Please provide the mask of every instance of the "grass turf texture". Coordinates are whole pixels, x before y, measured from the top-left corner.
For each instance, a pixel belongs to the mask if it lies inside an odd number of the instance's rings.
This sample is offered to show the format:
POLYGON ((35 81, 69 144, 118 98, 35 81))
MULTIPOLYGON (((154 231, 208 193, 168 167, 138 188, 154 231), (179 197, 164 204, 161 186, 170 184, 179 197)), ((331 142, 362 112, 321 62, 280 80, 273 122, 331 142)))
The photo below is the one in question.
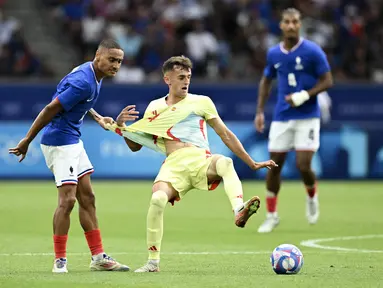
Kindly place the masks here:
MULTIPOLYGON (((93 287, 234 287, 244 284, 267 287, 383 287, 382 269, 383 255, 383 238, 360 239, 320 243, 324 245, 349 248, 381 250, 382 253, 361 253, 333 251, 305 247, 300 244, 301 240, 375 234, 383 234, 383 223, 381 208, 383 201, 382 183, 376 182, 319 182, 321 216, 317 225, 310 227, 305 218, 305 192, 300 182, 288 182, 283 184, 278 205, 281 223, 273 233, 262 235, 255 232, 265 217, 265 204, 263 200, 260 213, 252 217, 244 229, 235 227, 230 205, 221 186, 214 192, 192 191, 174 207, 168 206, 165 212, 163 251, 160 273, 137 274, 131 273, 90 272, 88 268, 90 257, 84 236, 78 221, 77 208, 73 210, 68 243, 68 275, 52 275, 51 270, 53 262, 52 226, 52 217, 56 203, 56 189, 53 182, 20 182, 0 182, 0 287, 93 287), (295 244, 303 251, 305 263, 299 275, 280 276, 273 273, 269 260, 270 252, 278 245, 284 243, 295 244), (32 257, 24 253, 38 253, 32 257)), ((97 200, 98 215, 105 250, 119 261, 128 264, 133 270, 146 262, 145 230, 147 209, 151 191, 151 183, 130 181, 122 182, 109 182, 93 181, 97 200)), ((245 200, 253 195, 264 196, 264 182, 244 182, 245 200)))

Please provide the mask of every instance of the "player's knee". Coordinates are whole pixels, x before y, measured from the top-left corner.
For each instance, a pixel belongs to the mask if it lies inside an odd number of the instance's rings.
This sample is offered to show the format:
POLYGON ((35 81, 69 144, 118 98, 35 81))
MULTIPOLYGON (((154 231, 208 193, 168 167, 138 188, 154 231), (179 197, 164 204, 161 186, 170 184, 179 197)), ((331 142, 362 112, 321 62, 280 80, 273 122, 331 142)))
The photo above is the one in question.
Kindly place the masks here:
POLYGON ((311 170, 311 163, 310 161, 300 160, 301 161, 297 161, 296 165, 297 165, 298 170, 303 173, 308 172, 312 171, 311 170))
POLYGON ((217 160, 216 165, 217 174, 222 177, 229 171, 233 169, 234 169, 233 161, 232 159, 228 157, 222 156, 217 160))
POLYGON ((165 208, 168 201, 168 196, 164 191, 160 190, 156 191, 157 192, 152 193, 152 197, 150 203, 150 205, 153 205, 158 207, 162 209, 164 209, 165 208))
POLYGON ((73 196, 67 196, 69 197, 65 197, 61 198, 59 204, 60 208, 64 210, 64 212, 69 214, 73 209, 76 202, 76 198, 73 196))

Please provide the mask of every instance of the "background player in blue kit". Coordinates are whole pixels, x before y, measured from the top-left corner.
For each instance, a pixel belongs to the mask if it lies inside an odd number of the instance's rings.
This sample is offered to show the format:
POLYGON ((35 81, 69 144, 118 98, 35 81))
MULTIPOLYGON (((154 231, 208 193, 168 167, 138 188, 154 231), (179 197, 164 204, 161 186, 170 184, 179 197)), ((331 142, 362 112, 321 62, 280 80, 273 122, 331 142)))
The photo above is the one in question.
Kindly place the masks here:
MULTIPOLYGON (((93 108, 98 99, 103 77, 114 77, 119 70, 123 59, 124 53, 118 43, 112 40, 105 40, 100 43, 93 62, 87 62, 75 68, 61 80, 51 101, 39 114, 26 135, 15 148, 8 149, 10 153, 20 156, 20 162, 25 158, 29 145, 40 131, 45 127, 41 140, 41 147, 48 167, 53 172, 58 190, 58 205, 54 214, 53 223, 55 259, 52 272, 57 273, 67 273, 66 245, 70 223, 70 214, 77 199, 79 206, 79 214, 80 222, 85 234, 92 256, 90 266, 91 270, 120 271, 128 271, 129 267, 119 263, 104 253, 101 236, 96 215, 95 200, 90 181, 90 174, 94 171, 80 138, 81 134, 80 129, 86 114, 90 114, 105 130, 105 124, 114 122, 112 118, 99 115, 93 108)), ((130 120, 136 119, 138 114, 133 105, 127 113, 131 113, 130 120)))
POLYGON ((267 220, 259 227, 258 232, 263 233, 271 232, 279 223, 279 219, 276 208, 278 195, 281 181, 280 174, 288 151, 295 149, 297 165, 307 192, 306 215, 309 223, 313 224, 317 222, 319 215, 319 204, 316 189, 316 177, 311 168, 311 162, 314 154, 319 147, 320 117, 320 111, 317 100, 317 94, 330 88, 333 84, 330 68, 324 52, 318 45, 310 41, 300 38, 301 16, 299 11, 292 7, 283 11, 280 26, 283 33, 283 40, 280 44, 270 48, 267 54, 267 63, 259 86, 258 101, 255 122, 256 130, 263 133, 264 127, 264 107, 270 92, 273 78, 277 78, 277 90, 278 97, 269 134, 269 146, 270 158, 280 166, 268 171, 266 183, 267 183, 266 201, 267 207, 267 220))

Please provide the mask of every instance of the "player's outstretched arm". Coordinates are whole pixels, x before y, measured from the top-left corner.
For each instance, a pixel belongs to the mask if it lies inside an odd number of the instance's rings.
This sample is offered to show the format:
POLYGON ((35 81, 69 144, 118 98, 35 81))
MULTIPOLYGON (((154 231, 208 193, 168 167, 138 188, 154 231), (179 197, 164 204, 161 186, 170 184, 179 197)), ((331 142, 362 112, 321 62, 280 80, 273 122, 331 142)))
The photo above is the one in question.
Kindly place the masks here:
POLYGON ((36 118, 26 135, 18 144, 16 147, 9 149, 9 153, 17 156, 21 156, 19 162, 23 161, 25 157, 28 150, 29 145, 37 135, 47 124, 51 122, 55 115, 56 115, 64 109, 61 104, 56 97, 47 105, 43 109, 36 118))
MULTIPOLYGON (((123 127, 125 126, 125 122, 129 121, 133 121, 137 119, 138 117, 139 111, 135 110, 136 105, 129 105, 122 110, 118 116, 116 120, 118 126, 123 127)), ((136 152, 139 151, 142 147, 143 146, 125 137, 124 138, 125 142, 132 152, 136 152)))
POLYGON ((208 120, 207 122, 215 131, 220 137, 227 147, 238 157, 248 165, 251 169, 255 170, 266 167, 267 168, 271 168, 277 166, 274 161, 271 160, 263 162, 255 162, 246 151, 242 144, 233 132, 229 130, 222 120, 218 117, 208 120))
POLYGON ((263 76, 260 81, 259 85, 258 100, 255 119, 254 122, 255 127, 257 131, 263 133, 264 129, 264 108, 267 101, 269 97, 272 86, 272 79, 267 77, 263 76))
POLYGON ((107 127, 108 124, 110 124, 110 125, 115 123, 114 119, 110 117, 104 117, 97 113, 93 108, 88 111, 88 115, 90 115, 94 121, 95 120, 103 129, 108 130, 107 127))

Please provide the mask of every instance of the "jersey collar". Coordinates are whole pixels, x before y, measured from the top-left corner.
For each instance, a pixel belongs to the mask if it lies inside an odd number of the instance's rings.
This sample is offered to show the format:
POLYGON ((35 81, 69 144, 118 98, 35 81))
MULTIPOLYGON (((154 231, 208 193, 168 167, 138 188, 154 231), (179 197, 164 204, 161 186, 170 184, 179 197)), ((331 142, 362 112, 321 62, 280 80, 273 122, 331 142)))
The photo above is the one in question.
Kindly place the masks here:
POLYGON ((98 81, 94 70, 93 64, 91 61, 90 66, 92 71, 96 82, 98 86, 99 84, 100 86, 100 82, 98 81))
POLYGON ((287 54, 294 52, 297 48, 298 49, 303 42, 304 38, 302 37, 301 36, 297 44, 293 47, 292 48, 290 51, 286 50, 283 45, 283 41, 281 42, 280 43, 280 49, 282 53, 287 54))

